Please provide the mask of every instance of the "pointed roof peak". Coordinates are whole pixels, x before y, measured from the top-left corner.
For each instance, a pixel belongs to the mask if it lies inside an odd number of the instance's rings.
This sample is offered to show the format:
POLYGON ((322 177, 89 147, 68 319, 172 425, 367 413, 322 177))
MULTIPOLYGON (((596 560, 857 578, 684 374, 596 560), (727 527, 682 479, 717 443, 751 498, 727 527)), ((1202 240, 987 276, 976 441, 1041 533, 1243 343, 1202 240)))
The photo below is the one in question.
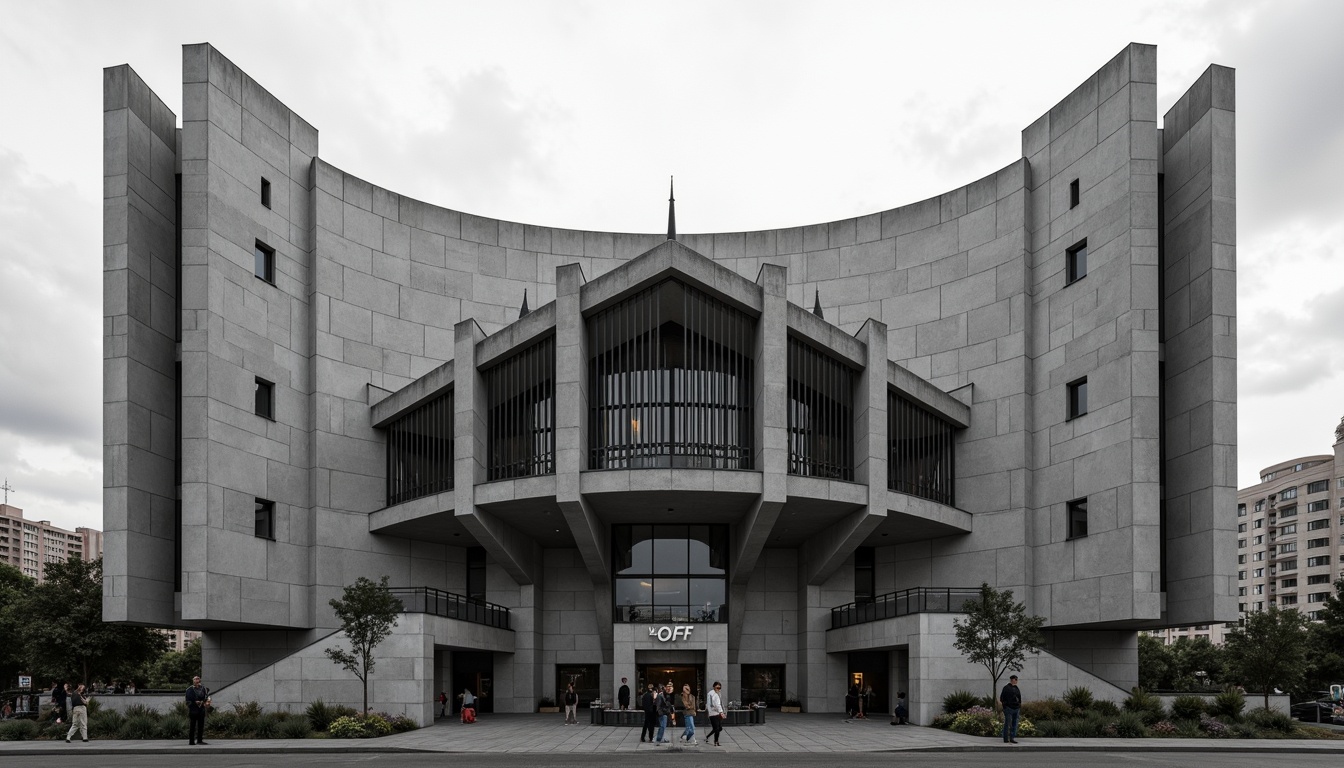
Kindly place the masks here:
POLYGON ((813 313, 818 317, 824 319, 823 311, 820 303, 819 294, 819 289, 815 289, 815 295, 813 313))
POLYGON ((524 295, 519 314, 520 319, 528 315, 530 312, 527 299, 527 290, 525 287, 524 295))
POLYGON ((677 240, 675 215, 674 177, 670 176, 669 189, 669 204, 668 221, 667 240, 677 240))

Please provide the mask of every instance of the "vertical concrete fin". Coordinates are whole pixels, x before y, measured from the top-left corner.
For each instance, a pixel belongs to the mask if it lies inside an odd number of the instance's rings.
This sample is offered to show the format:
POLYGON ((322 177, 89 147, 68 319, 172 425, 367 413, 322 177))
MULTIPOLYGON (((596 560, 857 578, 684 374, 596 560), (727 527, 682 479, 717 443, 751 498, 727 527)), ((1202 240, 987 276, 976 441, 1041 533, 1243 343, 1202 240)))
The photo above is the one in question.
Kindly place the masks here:
POLYGON ((174 601, 177 536, 177 379, 176 345, 179 338, 177 281, 179 267, 176 117, 128 64, 104 69, 104 196, 103 241, 104 271, 104 620, 160 625, 176 624, 174 601))

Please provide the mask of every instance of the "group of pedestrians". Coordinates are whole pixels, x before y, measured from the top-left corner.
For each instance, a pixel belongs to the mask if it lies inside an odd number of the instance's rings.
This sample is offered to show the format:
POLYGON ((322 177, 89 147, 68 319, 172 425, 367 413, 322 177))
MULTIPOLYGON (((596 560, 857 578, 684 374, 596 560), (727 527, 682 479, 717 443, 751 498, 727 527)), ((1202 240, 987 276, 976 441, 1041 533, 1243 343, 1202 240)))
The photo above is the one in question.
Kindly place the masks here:
POLYGON ((88 704, 92 697, 88 693, 84 684, 80 683, 73 686, 69 683, 53 682, 51 700, 57 724, 70 723, 70 727, 65 737, 66 743, 70 743, 75 734, 79 733, 83 742, 88 742, 88 704))
MULTIPOLYGON (((675 695, 673 683, 669 681, 660 690, 651 682, 641 698, 641 707, 645 717, 639 741, 660 744, 671 743, 665 737, 669 724, 675 728, 676 718, 680 714, 684 727, 679 739, 684 743, 695 746, 699 745, 696 735, 695 718, 701 709, 697 696, 693 693, 689 684, 684 684, 680 695, 675 695)), ((711 730, 705 742, 718 748, 726 711, 722 697, 722 684, 716 680, 707 696, 703 710, 708 716, 711 730)))

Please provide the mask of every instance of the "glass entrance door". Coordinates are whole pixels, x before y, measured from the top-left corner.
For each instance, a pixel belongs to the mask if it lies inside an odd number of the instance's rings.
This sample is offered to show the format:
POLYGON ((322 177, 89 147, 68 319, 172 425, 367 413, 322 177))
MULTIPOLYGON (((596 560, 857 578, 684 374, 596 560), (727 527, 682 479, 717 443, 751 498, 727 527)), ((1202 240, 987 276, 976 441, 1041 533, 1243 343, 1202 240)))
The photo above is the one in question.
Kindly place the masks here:
POLYGON ((683 684, 689 684, 702 708, 707 689, 703 665, 649 664, 638 664, 637 669, 637 690, 642 694, 649 682, 661 687, 670 680, 673 684, 675 694, 680 695, 683 684))

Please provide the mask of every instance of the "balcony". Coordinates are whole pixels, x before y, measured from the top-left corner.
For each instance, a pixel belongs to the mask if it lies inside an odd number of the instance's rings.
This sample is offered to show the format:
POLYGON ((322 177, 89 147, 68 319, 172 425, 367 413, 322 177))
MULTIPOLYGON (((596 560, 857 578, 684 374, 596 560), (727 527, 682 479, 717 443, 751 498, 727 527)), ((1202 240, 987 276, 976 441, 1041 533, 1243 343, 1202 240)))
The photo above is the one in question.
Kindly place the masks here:
POLYGON ((428 587, 389 587, 390 593, 401 601, 403 613, 424 613, 507 630, 511 630, 509 609, 499 605, 428 587))
POLYGON ((856 602, 833 608, 831 615, 831 630, 855 625, 920 613, 960 613, 962 605, 967 601, 977 599, 980 594, 979 588, 925 588, 921 587, 881 595, 868 602, 856 602))

